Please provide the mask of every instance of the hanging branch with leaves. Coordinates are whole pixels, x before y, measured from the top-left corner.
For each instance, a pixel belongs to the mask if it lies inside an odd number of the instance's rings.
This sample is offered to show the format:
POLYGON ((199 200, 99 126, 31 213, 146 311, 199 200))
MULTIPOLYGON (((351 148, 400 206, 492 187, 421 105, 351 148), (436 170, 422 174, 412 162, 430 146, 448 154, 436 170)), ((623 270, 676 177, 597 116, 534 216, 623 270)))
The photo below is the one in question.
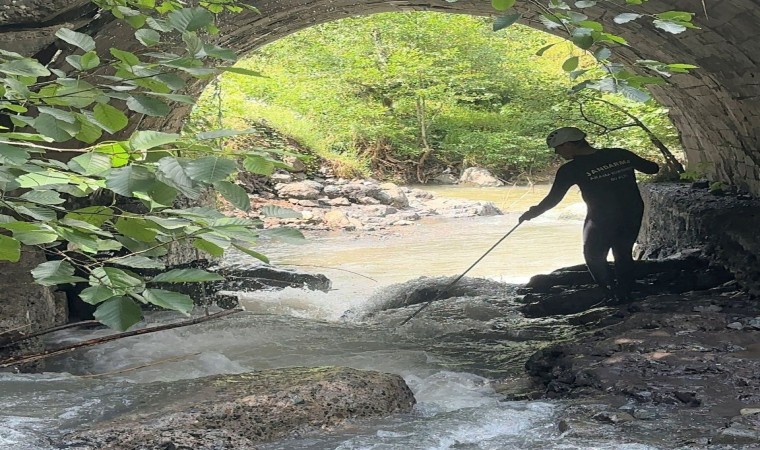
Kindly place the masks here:
MULTIPOLYGON (((101 14, 110 14, 134 28, 134 37, 144 48, 136 53, 113 47, 105 51, 96 49, 94 37, 68 28, 60 28, 55 35, 68 46, 67 66, 58 69, 17 53, 0 49, 0 108, 13 126, 0 131, 0 261, 19 262, 23 245, 40 247, 51 259, 31 270, 36 283, 46 286, 75 283, 86 284, 79 297, 96 307, 95 318, 107 325, 124 331, 142 319, 141 304, 150 304, 188 315, 194 304, 188 295, 159 288, 176 283, 213 281, 222 277, 200 269, 171 270, 152 277, 141 276, 140 269, 166 269, 160 259, 171 243, 186 242, 208 255, 219 256, 232 247, 266 262, 267 258, 252 248, 263 231, 255 220, 226 217, 211 207, 174 208, 176 198, 183 197, 198 201, 205 192, 215 191, 240 210, 251 209, 247 192, 232 181, 239 169, 267 175, 277 167, 288 168, 269 152, 255 149, 236 153, 225 152, 224 140, 247 131, 216 130, 189 137, 149 130, 136 130, 125 140, 107 140, 128 127, 129 120, 122 105, 139 117, 162 117, 170 113, 173 104, 192 104, 195 99, 183 93, 191 78, 208 78, 229 72, 259 77, 256 71, 229 66, 238 59, 233 51, 208 42, 208 38, 219 32, 216 23, 218 13, 256 9, 237 0, 219 0, 188 7, 178 1, 165 1, 158 5, 152 0, 95 0, 101 14), (97 190, 105 203, 71 210, 77 197, 92 197, 97 190), (64 162, 56 155, 64 150, 78 155, 64 162)), ((292 229, 291 238, 301 237, 292 229)))

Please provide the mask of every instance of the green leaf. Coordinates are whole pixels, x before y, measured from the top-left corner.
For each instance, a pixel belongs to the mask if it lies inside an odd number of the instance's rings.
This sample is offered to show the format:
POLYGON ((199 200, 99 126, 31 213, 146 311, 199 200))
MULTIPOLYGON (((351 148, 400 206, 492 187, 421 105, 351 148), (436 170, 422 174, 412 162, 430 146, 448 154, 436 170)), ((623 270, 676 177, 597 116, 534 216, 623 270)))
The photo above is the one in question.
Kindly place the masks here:
POLYGON ((129 66, 135 66, 140 64, 139 58, 134 54, 130 52, 121 50, 117 48, 110 48, 109 50, 111 54, 125 64, 129 66))
POLYGON ((512 25, 518 21, 522 17, 520 13, 514 12, 516 13, 509 14, 499 17, 494 21, 493 28, 494 32, 508 27, 512 25))
POLYGON ((17 204, 11 206, 17 213, 31 217, 36 220, 45 221, 54 221, 57 217, 56 212, 46 207, 31 205, 33 204, 17 204))
POLYGON ((613 20, 614 22, 618 24, 623 24, 637 19, 642 16, 640 15, 642 14, 630 13, 623 13, 616 15, 613 20))
POLYGON ((20 260, 21 250, 21 243, 17 239, 7 236, 0 234, 0 261, 4 261, 17 262, 20 260))
POLYGON ((220 281, 225 279, 218 274, 195 268, 190 268, 188 269, 174 269, 158 275, 148 282, 153 283, 162 282, 167 283, 190 283, 197 282, 220 281))
POLYGON ((306 240, 302 233, 298 229, 286 227, 282 227, 278 228, 273 228, 259 231, 262 236, 266 236, 273 239, 292 244, 304 244, 306 240))
POLYGON ((38 111, 52 116, 56 119, 64 122, 71 123, 76 123, 76 117, 73 113, 59 109, 43 106, 39 106, 38 111))
POLYGON ((152 216, 144 216, 146 220, 154 223, 165 229, 170 230, 175 230, 179 229, 184 228, 192 224, 190 220, 179 218, 172 218, 152 216))
POLYGON ((80 33, 67 28, 60 28, 55 34, 56 37, 87 52, 95 49, 95 42, 93 38, 86 34, 80 33))
POLYGON ((252 155, 245 158, 243 165, 246 170, 250 172, 262 175, 269 176, 274 172, 275 166, 273 161, 267 158, 259 156, 252 155))
POLYGON ((184 166, 181 160, 171 156, 160 159, 157 173, 159 180, 172 186, 189 198, 194 199, 200 197, 200 190, 192 179, 187 174, 184 166))
POLYGON ((25 193, 20 196, 20 198, 30 202, 39 204, 48 205, 57 205, 65 202, 64 198, 61 198, 59 193, 51 190, 33 190, 25 193))
POLYGON ((240 67, 218 67, 217 69, 222 70, 220 71, 226 72, 244 75, 258 77, 264 77, 264 75, 260 72, 240 67))
POLYGON ((77 70, 82 71, 81 59, 81 55, 70 55, 65 57, 65 59, 71 66, 77 70))
POLYGON ((133 195, 135 191, 148 192, 151 188, 155 180, 154 174, 144 167, 138 166, 128 166, 113 170, 106 176, 106 187, 116 193, 120 195, 128 197, 133 195))
POLYGON ((86 282, 84 278, 74 276, 75 271, 73 266, 69 262, 62 260, 50 261, 40 264, 36 267, 31 272, 36 283, 45 286, 67 283, 86 282))
POLYGON ((113 143, 107 143, 101 144, 93 148, 94 152, 110 155, 111 159, 111 164, 113 168, 121 167, 129 163, 130 157, 129 148, 122 142, 117 142, 113 143))
POLYGON ((80 63, 82 70, 86 71, 98 67, 100 64, 100 60, 96 52, 90 51, 80 56, 80 63))
POLYGON ((656 17, 663 20, 668 20, 688 22, 692 20, 694 13, 683 11, 668 11, 664 12, 655 14, 656 17))
POLYGON ((655 27, 665 31, 672 34, 678 34, 686 30, 687 28, 683 23, 666 20, 655 20, 652 22, 655 27))
POLYGON ((138 113, 150 116, 161 117, 166 116, 171 110, 169 106, 163 102, 159 100, 146 95, 135 94, 135 95, 130 96, 126 103, 129 109, 138 113))
POLYGON ((586 50, 592 47, 594 43, 593 37, 589 34, 583 34, 577 35, 572 37, 572 42, 578 47, 582 49, 586 50))
POLYGON ((78 140, 87 144, 91 144, 99 140, 102 135, 101 129, 94 124, 83 114, 77 114, 77 121, 80 126, 80 130, 74 137, 78 140))
POLYGON ((156 92, 146 92, 146 94, 159 97, 160 98, 164 98, 168 100, 192 105, 195 104, 195 99, 191 96, 179 94, 162 93, 156 92))
POLYGON ((299 219, 303 217, 301 213, 295 210, 289 208, 285 208, 273 205, 266 205, 259 210, 263 215, 267 217, 288 218, 295 218, 299 219))
POLYGON ((44 66, 37 61, 29 58, 25 58, 23 59, 13 60, 0 64, 0 72, 11 75, 35 77, 48 76, 50 75, 50 71, 44 66))
POLYGON ((147 18, 145 15, 139 14, 138 15, 125 17, 124 20, 129 24, 135 29, 139 29, 143 27, 145 25, 147 18))
POLYGON ((596 31, 600 32, 604 29, 602 24, 596 21, 584 20, 585 21, 581 21, 576 24, 580 27, 594 31, 596 31))
POLYGON ((137 218, 130 218, 120 217, 114 225, 117 230, 125 236, 141 242, 150 243, 156 242, 157 231, 152 228, 156 227, 151 223, 143 219, 137 218))
POLYGON ((94 314, 95 319, 109 327, 121 331, 125 331, 132 326, 139 322, 142 318, 142 312, 140 308, 132 299, 124 297, 119 297, 110 299, 99 305, 94 314))
POLYGON ((194 305, 192 298, 185 294, 158 289, 146 289, 142 294, 145 299, 150 303, 166 309, 178 311, 185 315, 189 315, 189 312, 192 311, 194 305))
POLYGON ((232 243, 233 247, 240 251, 266 263, 269 263, 270 261, 266 256, 251 249, 242 245, 236 243, 232 243))
POLYGON ((180 138, 179 134, 154 131, 137 131, 131 136, 129 141, 132 148, 134 150, 142 151, 168 144, 177 142, 180 138))
POLYGON ((221 257, 224 253, 224 248, 203 239, 197 238, 193 240, 193 247, 194 247, 215 257, 221 257))
POLYGON ((556 45, 556 43, 552 43, 540 48, 535 54, 538 56, 542 56, 546 51, 555 45, 556 45))
POLYGON ((619 87, 619 91, 622 95, 631 100, 639 102, 645 102, 651 99, 651 96, 646 92, 636 88, 626 85, 619 87))
POLYGON ((502 11, 510 8, 515 4, 515 0, 492 0, 492 7, 498 11, 502 11))
POLYGON ((58 120, 54 117, 48 114, 42 113, 34 120, 33 126, 39 133, 51 138, 52 139, 57 142, 62 142, 70 139, 79 131, 77 127, 73 127, 67 126, 65 122, 58 120))
POLYGON ((125 128, 128 124, 128 119, 124 113, 111 105, 99 103, 93 109, 93 114, 92 116, 93 122, 107 132, 113 134, 125 128))
POLYGON ((23 149, 5 144, 0 144, 0 164, 18 166, 25 164, 29 160, 30 156, 29 152, 23 149))
POLYGON ((95 269, 91 272, 89 281, 91 285, 96 285, 100 284, 115 289, 129 290, 136 287, 143 285, 143 280, 139 279, 120 269, 112 267, 100 267, 95 269))
POLYGON ((44 186, 69 183, 71 179, 69 175, 63 173, 48 171, 49 172, 33 173, 29 173, 19 176, 18 180, 21 188, 38 188, 44 186))
POLYGON ((135 196, 143 200, 147 200, 151 209, 167 207, 171 206, 174 202, 178 194, 178 190, 164 183, 157 180, 146 193, 146 195, 136 193, 135 196))
POLYGON ((198 7, 194 8, 183 8, 179 10, 170 12, 167 16, 167 20, 168 24, 178 31, 182 32, 189 31, 196 31, 205 27, 213 22, 214 18, 210 12, 204 8, 198 7))
POLYGON ((165 256, 168 252, 167 248, 163 246, 156 247, 150 243, 140 242, 125 236, 118 235, 114 237, 127 249, 132 252, 141 252, 141 256, 154 257, 158 257, 165 256))
POLYGON ((234 160, 213 156, 209 156, 190 161, 186 167, 186 172, 189 177, 196 181, 211 183, 223 180, 236 170, 237 166, 234 160))
POLYGON ((149 47, 158 44, 160 41, 160 34, 156 31, 151 29, 143 28, 136 31, 135 34, 136 39, 144 45, 144 46, 149 47))
POLYGON ((57 81, 58 85, 52 85, 43 87, 39 92, 39 97, 46 103, 50 105, 64 106, 76 108, 84 108, 104 96, 102 90, 83 80, 63 79, 59 78, 57 81))
POLYGON ((247 192, 240 186, 227 181, 218 181, 213 184, 215 189, 227 200, 238 209, 245 211, 249 211, 251 206, 247 192))
POLYGON ((605 47, 601 47, 594 53, 594 57, 599 61, 605 61, 609 60, 609 59, 612 54, 612 53, 609 49, 605 47))
POLYGON ((106 222, 112 219, 114 211, 110 208, 103 206, 91 206, 75 210, 65 215, 64 219, 76 220, 88 223, 97 227, 101 227, 106 222))
POLYGON ((17 239, 26 245, 37 245, 55 242, 58 238, 58 236, 52 228, 45 224, 33 223, 14 221, 15 222, 4 223, 0 223, 0 228, 4 228, 13 232, 13 237, 17 239))
POLYGON ((78 156, 69 160, 68 167, 73 171, 83 175, 99 175, 111 169, 111 157, 102 153, 90 152, 78 156))
POLYGON ((566 59, 562 66, 562 69, 566 72, 572 72, 578 67, 579 59, 577 56, 573 56, 566 59))
POLYGON ((133 255, 124 257, 116 258, 109 261, 116 265, 134 268, 150 268, 163 269, 165 268, 165 264, 158 260, 153 259, 139 255, 133 255))
POLYGON ((215 45, 206 44, 202 47, 207 56, 228 61, 235 61, 238 59, 238 55, 232 50, 215 45))
POLYGON ((200 237, 204 240, 209 242, 223 249, 229 248, 231 244, 231 238, 221 233, 213 232, 209 232, 201 235, 200 237))
POLYGON ((623 37, 616 35, 608 33, 603 33, 595 34, 594 36, 597 41, 607 41, 617 43, 623 45, 628 45, 627 41, 623 37))
POLYGON ((700 67, 692 64, 675 63, 673 64, 667 64, 666 66, 668 70, 674 73, 688 73, 690 69, 696 69, 700 67))
POLYGON ((104 285, 98 285, 85 288, 79 295, 80 299, 92 305, 96 305, 112 298, 122 295, 123 292, 114 290, 104 285))
POLYGON ((148 17, 146 20, 147 25, 151 28, 158 31, 163 32, 169 32, 174 30, 166 21, 152 17, 148 17))
POLYGON ((191 32, 183 32, 182 35, 182 39, 186 46, 189 55, 191 55, 196 58, 200 58, 204 55, 200 52, 203 48, 203 44, 200 38, 197 33, 191 32))
POLYGON ((581 0, 575 2, 575 6, 582 9, 584 8, 591 7, 595 6, 597 2, 592 0, 581 0))

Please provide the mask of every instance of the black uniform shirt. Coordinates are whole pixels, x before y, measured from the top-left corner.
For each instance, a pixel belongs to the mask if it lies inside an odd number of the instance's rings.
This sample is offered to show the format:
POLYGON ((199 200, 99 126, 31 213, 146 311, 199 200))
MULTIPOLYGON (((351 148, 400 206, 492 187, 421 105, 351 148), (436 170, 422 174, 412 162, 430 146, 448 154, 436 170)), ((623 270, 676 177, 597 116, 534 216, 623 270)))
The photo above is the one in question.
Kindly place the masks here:
POLYGON ((605 148, 588 155, 580 155, 561 166, 549 193, 536 207, 542 213, 558 204, 571 186, 578 184, 583 199, 588 208, 587 219, 603 221, 633 218, 642 215, 643 205, 634 174, 634 170, 652 174, 659 170, 659 166, 655 163, 642 158, 627 150, 619 148, 605 148))

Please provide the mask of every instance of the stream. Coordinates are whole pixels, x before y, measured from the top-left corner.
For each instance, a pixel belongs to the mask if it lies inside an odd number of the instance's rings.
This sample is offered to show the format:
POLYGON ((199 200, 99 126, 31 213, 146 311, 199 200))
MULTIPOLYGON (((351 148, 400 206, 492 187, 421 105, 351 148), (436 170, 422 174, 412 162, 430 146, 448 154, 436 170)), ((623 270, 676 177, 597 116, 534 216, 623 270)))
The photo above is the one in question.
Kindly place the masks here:
MULTIPOLYGON (((284 440, 259 446, 266 450, 325 449, 604 449, 639 450, 659 448, 647 442, 622 442, 612 429, 602 429, 591 442, 563 435, 557 427, 556 416, 568 404, 548 401, 506 401, 477 370, 470 370, 468 356, 439 342, 447 326, 425 318, 425 312, 404 328, 381 317, 371 321, 345 319, 347 312, 361 312, 393 285, 425 277, 455 276, 463 272, 515 224, 520 213, 545 196, 546 187, 464 188, 450 187, 427 188, 438 195, 492 201, 506 213, 501 216, 454 219, 429 219, 382 234, 325 232, 308 236, 308 243, 298 246, 267 242, 260 249, 277 265, 327 275, 333 282, 333 290, 327 293, 290 289, 240 294, 246 312, 217 321, 120 340, 82 350, 48 362, 46 373, 22 374, 0 373, 0 448, 12 450, 53 450, 59 434, 98 420, 110 419, 136 408, 149 396, 153 402, 174 397, 170 382, 215 374, 297 366, 337 365, 395 373, 403 376, 418 402, 411 414, 356 422, 332 432, 317 433, 295 440, 284 440), (122 370, 152 363, 138 370, 122 370)), ((571 192, 562 204, 540 218, 523 225, 467 275, 505 283, 523 283, 532 275, 582 262, 580 235, 584 211, 577 192, 571 192)), ((65 330, 50 336, 51 343, 62 344, 109 334, 103 330, 65 330)), ((177 320, 172 313, 151 313, 143 325, 177 320)))

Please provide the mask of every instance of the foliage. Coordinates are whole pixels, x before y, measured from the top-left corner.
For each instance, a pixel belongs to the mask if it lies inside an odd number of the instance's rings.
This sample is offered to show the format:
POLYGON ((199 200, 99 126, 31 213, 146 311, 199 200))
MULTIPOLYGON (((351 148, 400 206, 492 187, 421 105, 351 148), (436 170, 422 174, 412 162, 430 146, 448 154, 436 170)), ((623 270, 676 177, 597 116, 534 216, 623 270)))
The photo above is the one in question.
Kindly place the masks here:
POLYGON ((84 301, 98 306, 94 317, 112 328, 127 329, 141 319, 140 304, 150 304, 188 314, 194 302, 186 295, 157 288, 156 283, 197 282, 219 279, 218 275, 198 269, 165 272, 152 278, 140 274, 141 269, 164 269, 161 259, 170 244, 183 241, 212 256, 219 256, 227 249, 234 248, 266 261, 265 257, 251 248, 257 237, 257 224, 250 220, 226 217, 210 207, 175 207, 180 196, 196 200, 212 189, 242 211, 251 208, 246 191, 231 181, 238 169, 270 174, 275 164, 268 153, 255 150, 229 155, 222 141, 241 132, 219 130, 182 137, 176 134, 139 129, 124 139, 106 140, 109 135, 124 134, 130 120, 114 102, 123 102, 135 116, 166 116, 172 104, 193 103, 193 99, 181 93, 191 78, 209 78, 226 71, 251 76, 257 73, 225 65, 238 59, 232 51, 207 42, 217 31, 215 15, 224 11, 237 12, 250 7, 230 0, 187 7, 178 2, 166 1, 157 6, 152 0, 96 0, 95 4, 130 26, 143 49, 133 52, 113 47, 106 53, 96 50, 93 37, 64 27, 55 34, 67 47, 66 65, 57 66, 0 49, 0 107, 9 116, 11 127, 0 132, 0 261, 18 262, 24 245, 42 248, 50 260, 31 270, 35 281, 44 286, 79 283, 86 285, 80 296, 84 301), (164 51, 164 43, 176 53, 176 41, 185 44, 180 54, 164 51))
MULTIPOLYGON (((361 166, 368 159, 376 177, 405 175, 405 181, 416 181, 418 165, 461 168, 471 165, 485 166, 502 178, 543 169, 554 160, 542 138, 559 123, 586 126, 575 102, 566 95, 571 81, 560 67, 567 64, 567 54, 575 52, 573 43, 519 25, 494 33, 488 19, 431 13, 399 13, 341 20, 305 30, 270 45, 238 64, 242 67, 258 69, 267 77, 246 79, 232 74, 221 77, 222 107, 225 119, 242 117, 263 122, 292 137, 324 158, 348 160, 355 154, 361 166)), ((667 111, 651 102, 639 103, 606 93, 606 97, 638 116, 670 146, 678 148, 678 136, 667 118, 667 111)), ((620 145, 651 156, 659 156, 644 133, 627 127, 598 140, 602 145, 620 145)), ((596 104, 590 118, 606 127, 591 127, 591 131, 605 132, 626 122, 626 117, 608 105, 596 104)), ((200 100, 194 115, 196 121, 212 116, 214 101, 207 97, 200 100)), ((593 65, 593 55, 579 55, 573 67, 593 65)), ((589 79, 590 69, 573 77, 589 79)))

